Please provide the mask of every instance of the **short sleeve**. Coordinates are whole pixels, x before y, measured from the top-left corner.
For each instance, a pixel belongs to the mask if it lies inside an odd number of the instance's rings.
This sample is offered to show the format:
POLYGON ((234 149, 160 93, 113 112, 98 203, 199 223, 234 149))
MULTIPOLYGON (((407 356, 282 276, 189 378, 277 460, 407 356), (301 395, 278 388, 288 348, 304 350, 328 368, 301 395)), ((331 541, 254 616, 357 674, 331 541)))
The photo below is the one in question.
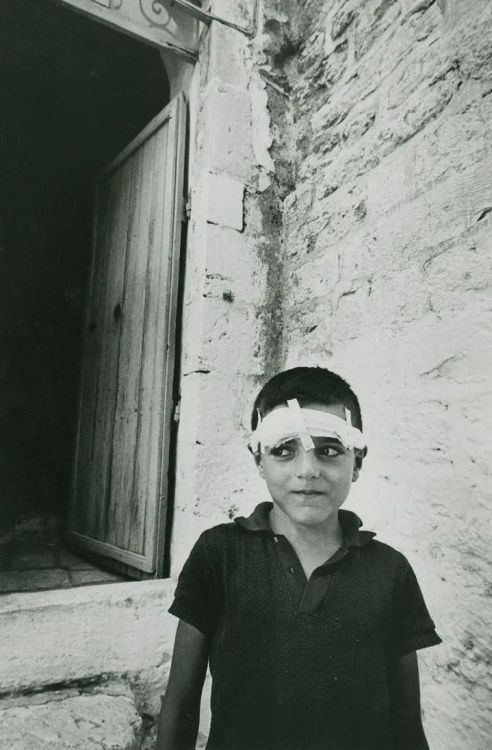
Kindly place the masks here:
POLYGON ((421 590, 414 572, 409 563, 405 560, 403 568, 399 577, 395 593, 393 639, 395 650, 398 655, 402 655, 443 642, 436 632, 434 623, 427 609, 421 590))
POLYGON ((169 609, 170 613, 192 625, 206 635, 211 635, 219 618, 221 609, 218 577, 207 551, 205 532, 195 544, 179 576, 173 603, 169 609))

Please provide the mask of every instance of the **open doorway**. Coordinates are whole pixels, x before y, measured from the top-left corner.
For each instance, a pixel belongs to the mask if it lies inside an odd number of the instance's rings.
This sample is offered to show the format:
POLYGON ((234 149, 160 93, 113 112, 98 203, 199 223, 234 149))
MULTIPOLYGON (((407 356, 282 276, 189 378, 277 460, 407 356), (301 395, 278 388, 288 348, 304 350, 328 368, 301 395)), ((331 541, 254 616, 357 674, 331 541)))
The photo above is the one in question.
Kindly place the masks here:
POLYGON ((73 466, 88 276, 90 265, 94 178, 169 101, 169 85, 158 51, 45 0, 0 0, 0 245, 0 544, 0 592, 72 586, 119 579, 88 560, 68 551, 63 544, 73 466))

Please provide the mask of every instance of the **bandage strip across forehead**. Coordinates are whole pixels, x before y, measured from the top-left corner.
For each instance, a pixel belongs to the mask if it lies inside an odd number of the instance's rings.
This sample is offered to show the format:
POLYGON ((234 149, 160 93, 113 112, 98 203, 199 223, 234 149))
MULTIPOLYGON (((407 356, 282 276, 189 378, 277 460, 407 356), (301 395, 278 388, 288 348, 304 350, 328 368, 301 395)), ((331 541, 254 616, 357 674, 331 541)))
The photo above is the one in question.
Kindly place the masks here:
POLYGON ((267 414, 262 420, 259 414, 259 421, 256 429, 252 434, 250 440, 250 448, 254 453, 275 447, 288 440, 299 439, 305 450, 311 450, 315 448, 312 437, 330 437, 339 440, 346 449, 358 448, 363 449, 366 445, 362 432, 352 425, 350 409, 345 408, 345 420, 333 414, 321 410, 301 408, 296 398, 287 402, 287 407, 280 407, 267 414))

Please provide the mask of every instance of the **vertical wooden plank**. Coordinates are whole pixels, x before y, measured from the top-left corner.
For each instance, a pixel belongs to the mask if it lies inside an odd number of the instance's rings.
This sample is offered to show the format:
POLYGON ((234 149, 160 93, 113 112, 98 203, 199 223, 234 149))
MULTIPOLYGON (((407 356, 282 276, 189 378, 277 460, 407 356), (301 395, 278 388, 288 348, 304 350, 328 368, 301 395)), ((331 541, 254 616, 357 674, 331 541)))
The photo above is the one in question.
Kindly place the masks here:
POLYGON ((167 321, 169 300, 167 295, 168 251, 164 238, 166 219, 165 207, 173 197, 166 193, 165 176, 168 166, 166 162, 169 126, 166 124, 155 133, 155 149, 152 216, 147 232, 149 252, 146 276, 146 303, 142 333, 142 359, 138 433, 135 460, 132 515, 126 543, 129 549, 138 549, 148 558, 153 556, 153 550, 147 543, 156 522, 156 508, 159 492, 159 465, 161 430, 163 422, 161 385, 165 370, 163 359, 166 353, 165 333, 167 321))
POLYGON ((167 171, 166 175, 167 193, 172 195, 172 209, 169 219, 169 225, 166 229, 169 240, 169 270, 167 278, 167 296, 169 300, 165 339, 166 343, 164 374, 160 383, 163 401, 159 464, 159 495, 157 499, 156 516, 152 537, 146 543, 154 545, 156 552, 156 571, 162 574, 164 562, 166 518, 168 503, 168 472, 171 443, 171 427, 174 406, 173 381, 174 377, 176 346, 176 332, 180 263, 181 237, 184 203, 184 182, 186 127, 186 104, 183 94, 173 100, 168 140, 167 171))
POLYGON ((103 178, 115 182, 117 189, 111 219, 111 227, 104 250, 108 257, 104 294, 101 300, 99 311, 101 334, 101 354, 99 360, 99 379, 95 407, 95 419, 92 446, 88 503, 89 524, 85 533, 93 538, 104 540, 108 501, 107 492, 112 451, 113 429, 118 371, 118 360, 120 329, 120 317, 118 311, 121 307, 123 293, 128 236, 133 218, 134 206, 131 200, 131 189, 133 169, 133 158, 128 158, 115 172, 103 178))
POLYGON ((93 253, 87 299, 87 310, 85 320, 81 391, 75 469, 71 499, 70 528, 87 528, 89 483, 96 397, 98 385, 99 362, 101 347, 101 331, 97 324, 98 320, 98 312, 104 291, 108 256, 104 249, 110 229, 115 193, 114 184, 99 186, 96 197, 96 214, 93 227, 93 253))
POLYGON ((134 468, 136 451, 142 355, 142 335, 145 303, 147 262, 149 250, 147 244, 147 228, 150 220, 152 191, 152 175, 154 164, 155 142, 152 136, 134 154, 135 165, 132 182, 133 221, 129 232, 122 306, 123 312, 120 329, 120 341, 118 357, 118 373, 111 467, 111 481, 109 489, 109 502, 105 540, 112 544, 124 547, 132 517, 134 468))

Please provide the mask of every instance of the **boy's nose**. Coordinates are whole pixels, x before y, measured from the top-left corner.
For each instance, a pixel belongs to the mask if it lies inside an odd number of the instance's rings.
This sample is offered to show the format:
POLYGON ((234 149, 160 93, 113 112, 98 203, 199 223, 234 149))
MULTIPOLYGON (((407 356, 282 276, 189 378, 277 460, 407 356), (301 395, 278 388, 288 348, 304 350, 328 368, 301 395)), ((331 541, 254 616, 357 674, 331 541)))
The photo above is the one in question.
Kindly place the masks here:
POLYGON ((302 448, 298 459, 297 472, 297 476, 300 478, 320 478, 320 470, 315 453, 312 449, 307 451, 302 448))

